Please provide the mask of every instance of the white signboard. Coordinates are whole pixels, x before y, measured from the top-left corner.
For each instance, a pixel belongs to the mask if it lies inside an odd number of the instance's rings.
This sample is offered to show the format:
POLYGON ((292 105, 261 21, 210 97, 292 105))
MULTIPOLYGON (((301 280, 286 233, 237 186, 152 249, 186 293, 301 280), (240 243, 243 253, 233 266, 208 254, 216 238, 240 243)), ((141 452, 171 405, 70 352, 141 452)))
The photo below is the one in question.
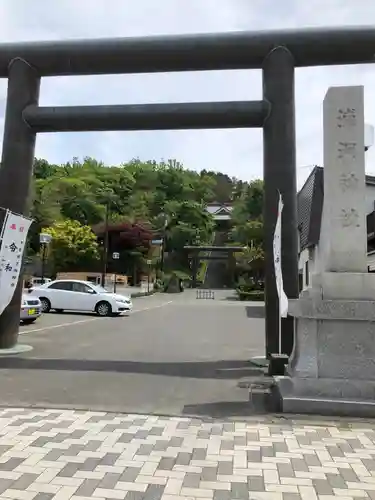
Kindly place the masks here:
POLYGON ((28 233, 32 220, 8 211, 4 223, 0 253, 0 315, 12 300, 18 280, 22 264, 22 260, 28 233))

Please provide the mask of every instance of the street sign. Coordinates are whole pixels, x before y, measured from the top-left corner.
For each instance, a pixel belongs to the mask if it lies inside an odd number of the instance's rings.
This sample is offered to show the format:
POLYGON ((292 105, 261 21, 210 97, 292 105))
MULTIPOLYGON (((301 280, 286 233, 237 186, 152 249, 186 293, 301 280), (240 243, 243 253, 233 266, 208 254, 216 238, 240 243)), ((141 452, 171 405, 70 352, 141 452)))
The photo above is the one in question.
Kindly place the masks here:
POLYGON ((161 245, 162 245, 163 241, 162 239, 155 239, 157 240, 153 240, 152 239, 151 244, 156 246, 161 245))
POLYGON ((113 252, 112 256, 114 260, 115 260, 119 259, 120 255, 118 252, 113 252))
POLYGON ((152 264, 152 260, 149 259, 146 261, 148 265, 151 265, 152 264))
POLYGON ((40 233, 39 236, 39 240, 41 244, 49 244, 51 242, 52 238, 52 236, 46 233, 40 233))

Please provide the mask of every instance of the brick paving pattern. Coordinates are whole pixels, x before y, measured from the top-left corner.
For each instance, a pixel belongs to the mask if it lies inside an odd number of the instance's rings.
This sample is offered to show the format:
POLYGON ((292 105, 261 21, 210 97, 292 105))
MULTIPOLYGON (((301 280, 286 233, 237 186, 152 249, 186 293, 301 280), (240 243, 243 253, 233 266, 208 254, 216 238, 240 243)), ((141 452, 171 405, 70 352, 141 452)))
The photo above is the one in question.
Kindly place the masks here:
POLYGON ((308 419, 300 420, 251 418, 241 421, 206 421, 196 419, 114 414, 84 411, 40 410, 18 409, 0 409, 0 499, 5 500, 105 500, 109 499, 148 500, 206 499, 221 500, 237 499, 272 500, 345 500, 361 498, 375 499, 375 424, 358 421, 351 424, 346 421, 328 422, 316 422, 308 419))

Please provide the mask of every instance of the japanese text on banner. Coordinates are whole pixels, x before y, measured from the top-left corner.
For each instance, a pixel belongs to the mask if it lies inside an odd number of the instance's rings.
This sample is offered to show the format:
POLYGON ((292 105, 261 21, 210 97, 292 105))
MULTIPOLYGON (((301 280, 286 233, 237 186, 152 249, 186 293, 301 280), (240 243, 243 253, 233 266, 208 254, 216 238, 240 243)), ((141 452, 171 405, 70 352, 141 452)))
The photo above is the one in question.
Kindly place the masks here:
POLYGON ((27 236, 32 220, 13 213, 9 211, 5 218, 0 253, 0 315, 11 301, 13 297, 20 273, 27 236))

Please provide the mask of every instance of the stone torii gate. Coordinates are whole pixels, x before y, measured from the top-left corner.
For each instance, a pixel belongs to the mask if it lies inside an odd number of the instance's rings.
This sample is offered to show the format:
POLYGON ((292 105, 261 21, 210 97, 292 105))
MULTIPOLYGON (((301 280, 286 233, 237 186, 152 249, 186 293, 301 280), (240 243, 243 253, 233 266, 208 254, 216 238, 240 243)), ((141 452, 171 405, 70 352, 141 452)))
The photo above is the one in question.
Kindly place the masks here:
MULTIPOLYGON (((243 32, 137 38, 80 40, 7 44, 0 45, 0 78, 8 78, 8 92, 0 176, 0 205, 19 213, 28 213, 27 202, 31 178, 36 134, 40 132, 132 130, 235 128, 263 127, 265 199, 264 211, 266 266, 266 354, 278 352, 279 315, 272 254, 272 238, 276 220, 278 190, 282 194, 284 202, 282 245, 282 260, 285 290, 289 298, 298 298, 298 249, 296 195, 296 164, 294 78, 295 67, 369 63, 374 61, 375 29, 353 27, 264 32, 243 32), (157 72, 226 70, 262 69, 263 81, 263 97, 260 101, 204 103, 150 104, 139 105, 39 107, 40 78, 50 76, 144 73, 157 72)), ((0 348, 11 347, 16 344, 18 336, 21 287, 21 280, 12 301, 0 318, 0 348)), ((289 354, 293 344, 293 317, 282 319, 282 351, 289 354)))
POLYGON ((235 260, 234 253, 244 251, 244 247, 240 246, 225 246, 203 245, 187 245, 183 247, 188 253, 189 260, 191 260, 192 280, 192 288, 197 288, 197 274, 199 269, 199 265, 202 260, 210 261, 218 259, 223 260, 227 260, 230 268, 234 272, 235 264, 235 260), (214 253, 214 255, 204 256, 200 255, 202 252, 207 252, 214 253), (222 256, 218 257, 215 254, 216 252, 225 253, 226 255, 225 259, 222 256))

